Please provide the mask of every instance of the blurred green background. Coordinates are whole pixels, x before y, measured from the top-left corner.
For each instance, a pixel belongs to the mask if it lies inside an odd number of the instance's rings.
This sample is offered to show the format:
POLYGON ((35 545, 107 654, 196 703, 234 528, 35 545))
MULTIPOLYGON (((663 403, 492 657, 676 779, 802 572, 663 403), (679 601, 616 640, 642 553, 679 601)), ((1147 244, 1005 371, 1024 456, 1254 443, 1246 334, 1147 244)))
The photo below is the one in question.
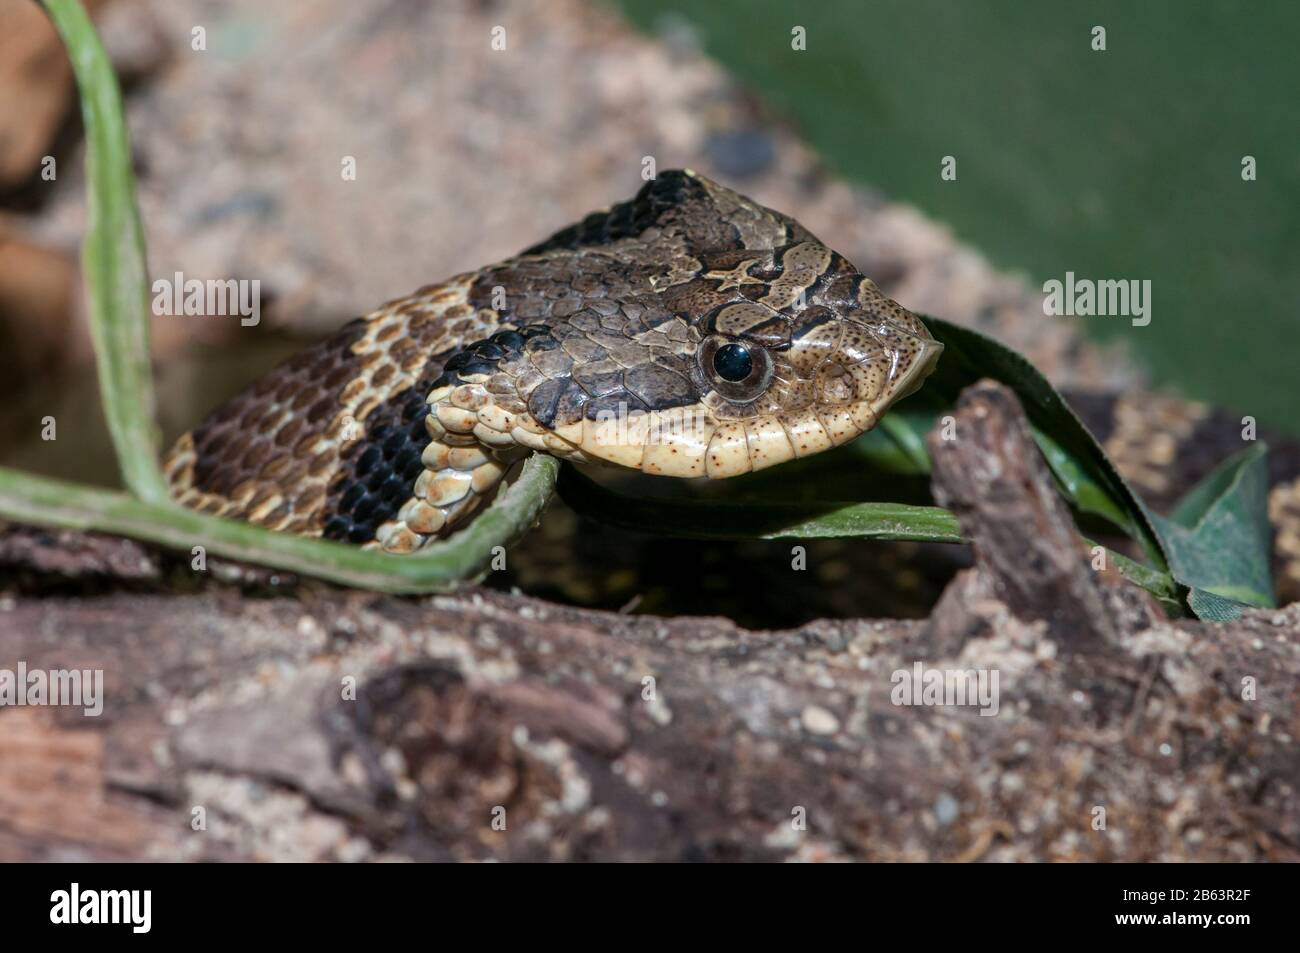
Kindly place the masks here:
POLYGON ((924 209, 1001 267, 1026 272, 1037 287, 1049 278, 1151 279, 1152 323, 1138 329, 1123 317, 1075 317, 1096 337, 1123 336, 1157 383, 1252 415, 1270 426, 1300 432, 1300 216, 1300 1, 1171 0, 1066 4, 1014 0, 969 2, 834 0, 798 4, 773 0, 617 0, 632 22, 653 31, 670 12, 692 24, 705 49, 800 129, 836 171, 924 209), (940 160, 945 154, 957 157, 957 181, 940 180, 940 160), (807 51, 792 51, 790 28, 806 27, 807 51), (1257 159, 1257 181, 1242 181, 1244 155, 1257 159), (1092 50, 1092 28, 1106 27, 1106 51, 1092 50))

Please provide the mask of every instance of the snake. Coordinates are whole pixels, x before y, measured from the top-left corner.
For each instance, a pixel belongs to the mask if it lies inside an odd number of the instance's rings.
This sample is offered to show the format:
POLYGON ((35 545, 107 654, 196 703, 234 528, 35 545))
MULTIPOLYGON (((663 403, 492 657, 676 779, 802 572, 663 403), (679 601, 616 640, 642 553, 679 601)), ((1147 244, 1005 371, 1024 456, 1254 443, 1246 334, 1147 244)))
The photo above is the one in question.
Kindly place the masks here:
MULTIPOLYGON (((183 506, 276 530, 406 555, 452 533, 497 493, 525 456, 536 453, 676 478, 723 479, 838 447, 873 428, 890 407, 922 386, 944 351, 918 316, 882 293, 873 281, 795 220, 690 170, 669 170, 650 178, 631 199, 591 214, 516 255, 388 302, 282 363, 178 439, 162 463, 171 494, 183 506)), ((1160 406, 1169 428, 1152 428, 1150 400, 1079 400, 1081 414, 1127 476, 1166 492, 1185 439, 1217 418, 1183 401, 1160 406)), ((1279 563, 1300 588, 1300 459, 1275 477, 1271 501, 1279 563)))

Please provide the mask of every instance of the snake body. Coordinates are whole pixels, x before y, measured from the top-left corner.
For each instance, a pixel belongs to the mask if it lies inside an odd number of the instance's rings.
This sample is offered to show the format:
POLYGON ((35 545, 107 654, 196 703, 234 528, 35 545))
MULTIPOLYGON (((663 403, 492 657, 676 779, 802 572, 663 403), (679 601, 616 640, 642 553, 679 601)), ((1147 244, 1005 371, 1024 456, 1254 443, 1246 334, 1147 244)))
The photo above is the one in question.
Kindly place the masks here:
MULTIPOLYGON (((633 199, 591 215, 510 259, 431 285, 384 305, 287 361, 177 440, 163 464, 174 495, 185 506, 283 531, 409 554, 451 531, 495 493, 514 464, 532 451, 679 477, 730 477, 837 446, 870 429, 889 406, 921 385, 943 350, 920 320, 797 222, 691 171, 668 171, 647 182, 633 199)), ((1165 489, 1193 430, 1201 472, 1236 448, 1222 438, 1239 427, 1229 419, 1207 436, 1209 415, 1180 404, 1160 411, 1171 419, 1172 436, 1150 419, 1151 404, 1110 400, 1081 409, 1122 470, 1144 489, 1165 489)), ((1275 468, 1271 503, 1283 595, 1300 594, 1300 458, 1275 468)))
POLYGON ((516 257, 394 300, 285 363, 178 440, 164 463, 175 496, 187 506, 285 531, 408 553, 451 530, 494 493, 514 462, 533 451, 673 476, 721 478, 755 470, 838 445, 871 428, 890 404, 919 386, 942 350, 920 321, 793 220, 687 170, 657 175, 631 200, 590 216, 516 257))

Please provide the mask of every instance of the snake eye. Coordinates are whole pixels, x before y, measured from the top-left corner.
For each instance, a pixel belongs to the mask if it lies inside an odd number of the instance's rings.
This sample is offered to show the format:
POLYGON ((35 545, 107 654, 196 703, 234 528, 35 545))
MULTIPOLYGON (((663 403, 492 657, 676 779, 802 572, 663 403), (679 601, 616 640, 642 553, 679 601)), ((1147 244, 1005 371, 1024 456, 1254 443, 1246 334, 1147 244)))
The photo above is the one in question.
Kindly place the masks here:
POLYGON ((732 382, 744 381, 753 371, 753 361, 748 350, 745 346, 734 343, 728 343, 719 348, 714 354, 713 361, 714 370, 722 379, 732 382))
POLYGON ((697 359, 710 387, 726 400, 741 403, 753 401, 766 391, 772 379, 774 369, 772 358, 767 348, 748 342, 738 342, 721 335, 707 337, 700 345, 697 359))

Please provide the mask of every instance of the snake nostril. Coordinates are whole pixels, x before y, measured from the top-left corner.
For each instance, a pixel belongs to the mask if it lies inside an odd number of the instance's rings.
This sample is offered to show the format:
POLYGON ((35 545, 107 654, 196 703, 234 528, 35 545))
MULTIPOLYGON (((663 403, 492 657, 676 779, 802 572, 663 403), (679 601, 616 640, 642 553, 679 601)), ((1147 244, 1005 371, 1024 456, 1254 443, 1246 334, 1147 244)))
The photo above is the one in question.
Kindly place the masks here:
POLYGON ((852 379, 846 370, 839 364, 828 364, 818 370, 817 377, 817 390, 819 400, 824 403, 841 403, 849 401, 853 398, 853 390, 852 379))

